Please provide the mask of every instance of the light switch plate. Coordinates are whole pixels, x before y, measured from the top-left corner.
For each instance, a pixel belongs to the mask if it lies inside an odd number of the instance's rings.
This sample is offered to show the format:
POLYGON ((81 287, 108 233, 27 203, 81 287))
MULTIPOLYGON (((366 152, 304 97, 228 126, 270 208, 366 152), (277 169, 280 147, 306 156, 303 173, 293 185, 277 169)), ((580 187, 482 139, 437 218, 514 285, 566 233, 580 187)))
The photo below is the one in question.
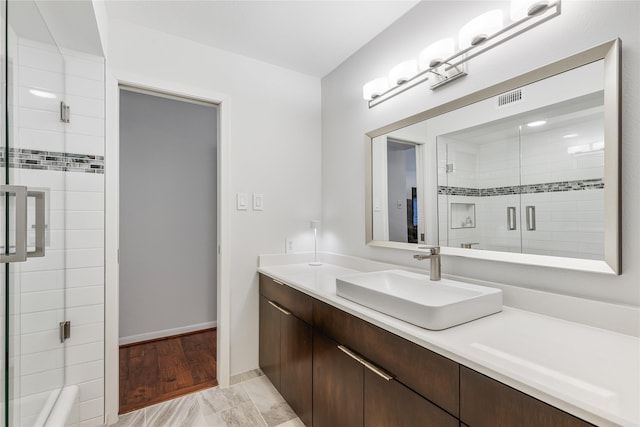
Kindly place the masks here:
POLYGON ((295 252, 295 242, 293 238, 287 238, 285 244, 285 253, 291 253, 295 252))
POLYGON ((237 193, 237 210, 248 210, 248 194, 246 193, 237 193))
POLYGON ((262 211, 263 209, 263 194, 259 194, 255 193, 253 195, 253 210, 256 211, 262 211))

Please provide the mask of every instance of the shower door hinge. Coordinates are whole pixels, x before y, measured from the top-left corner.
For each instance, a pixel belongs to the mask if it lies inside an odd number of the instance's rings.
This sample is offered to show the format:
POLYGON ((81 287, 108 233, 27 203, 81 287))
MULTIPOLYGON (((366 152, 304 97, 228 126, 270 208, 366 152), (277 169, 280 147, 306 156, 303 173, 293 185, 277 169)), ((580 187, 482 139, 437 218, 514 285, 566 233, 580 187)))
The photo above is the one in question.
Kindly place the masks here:
POLYGON ((70 338, 70 332, 71 322, 69 321, 63 321, 65 322, 60 322, 59 326, 60 330, 59 329, 60 337, 60 342, 64 344, 65 340, 70 338))
POLYGON ((60 101, 60 121, 64 123, 69 123, 70 121, 70 106, 66 105, 64 101, 60 101))
POLYGON ((454 167, 453 163, 448 163, 450 164, 446 164, 446 173, 452 173, 454 171, 454 167))

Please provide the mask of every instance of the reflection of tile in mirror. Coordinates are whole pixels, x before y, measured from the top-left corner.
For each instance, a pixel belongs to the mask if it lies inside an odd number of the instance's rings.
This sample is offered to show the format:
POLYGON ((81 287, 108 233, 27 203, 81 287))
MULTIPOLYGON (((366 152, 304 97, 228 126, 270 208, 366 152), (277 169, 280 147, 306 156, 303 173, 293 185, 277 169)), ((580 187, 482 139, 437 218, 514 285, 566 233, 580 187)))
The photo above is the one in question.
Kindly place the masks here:
POLYGON ((451 203, 451 229, 464 228, 475 228, 476 224, 475 211, 475 204, 471 203, 451 203))

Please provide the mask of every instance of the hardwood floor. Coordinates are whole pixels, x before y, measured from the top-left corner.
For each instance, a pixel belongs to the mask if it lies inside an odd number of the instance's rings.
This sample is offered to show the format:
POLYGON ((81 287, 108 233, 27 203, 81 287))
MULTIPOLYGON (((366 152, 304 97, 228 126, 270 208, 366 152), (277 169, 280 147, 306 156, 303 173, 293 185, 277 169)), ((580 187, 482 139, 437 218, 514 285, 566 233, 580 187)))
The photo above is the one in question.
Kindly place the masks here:
POLYGON ((216 376, 216 328, 165 338, 120 346, 119 353, 120 405, 119 414, 125 413, 217 385, 216 376))

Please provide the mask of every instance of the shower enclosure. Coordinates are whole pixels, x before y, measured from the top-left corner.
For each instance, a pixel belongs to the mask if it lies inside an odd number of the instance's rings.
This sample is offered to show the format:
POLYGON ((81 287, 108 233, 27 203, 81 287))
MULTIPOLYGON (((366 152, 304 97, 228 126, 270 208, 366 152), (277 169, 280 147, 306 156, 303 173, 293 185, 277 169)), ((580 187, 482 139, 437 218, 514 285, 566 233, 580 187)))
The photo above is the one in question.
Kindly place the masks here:
POLYGON ((0 144, 1 203, 0 210, 0 273, 1 305, 2 385, 0 392, 2 407, 0 426, 76 425, 80 420, 81 393, 101 388, 93 379, 77 375, 91 355, 102 365, 102 336, 88 338, 82 336, 103 329, 103 254, 103 178, 104 112, 103 101, 104 83, 103 64, 60 47, 51 33, 37 1, 2 1, 2 138, 0 144), (83 72, 82 80, 93 73, 93 86, 86 82, 78 83, 83 72), (68 103, 80 107, 71 113, 68 103), (97 99, 98 87, 101 100, 97 99))

